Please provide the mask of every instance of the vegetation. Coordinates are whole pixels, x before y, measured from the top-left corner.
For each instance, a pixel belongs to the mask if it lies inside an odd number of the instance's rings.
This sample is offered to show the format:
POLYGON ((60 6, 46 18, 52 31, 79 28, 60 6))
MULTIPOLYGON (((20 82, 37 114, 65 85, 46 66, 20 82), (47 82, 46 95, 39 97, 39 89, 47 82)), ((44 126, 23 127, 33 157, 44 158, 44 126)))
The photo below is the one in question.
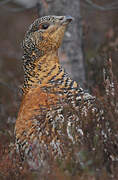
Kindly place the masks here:
MULTIPOLYGON (((68 139, 64 140, 64 144, 66 147, 65 155, 66 153, 66 159, 58 159, 54 160, 52 156, 48 158, 50 168, 47 170, 44 166, 41 171, 37 172, 33 172, 29 170, 27 162, 22 163, 21 159, 15 150, 13 143, 14 143, 13 131, 13 127, 7 126, 3 129, 5 130, 0 132, 0 179, 45 179, 69 179, 67 180, 74 179, 78 179, 82 180, 87 179, 101 179, 103 180, 114 179, 114 180, 118 178, 117 172, 118 170, 118 163, 117 165, 118 157, 118 112, 118 84, 113 74, 112 69, 112 63, 111 59, 108 59, 105 64, 104 71, 104 94, 105 95, 101 96, 98 88, 93 91, 97 98, 96 106, 104 111, 104 118, 98 119, 90 112, 87 118, 81 116, 81 122, 82 122, 81 126, 84 136, 82 137, 78 137, 79 139, 78 143, 72 144, 68 139)), ((64 115, 66 116, 66 112, 68 111, 69 105, 65 109, 64 115)))

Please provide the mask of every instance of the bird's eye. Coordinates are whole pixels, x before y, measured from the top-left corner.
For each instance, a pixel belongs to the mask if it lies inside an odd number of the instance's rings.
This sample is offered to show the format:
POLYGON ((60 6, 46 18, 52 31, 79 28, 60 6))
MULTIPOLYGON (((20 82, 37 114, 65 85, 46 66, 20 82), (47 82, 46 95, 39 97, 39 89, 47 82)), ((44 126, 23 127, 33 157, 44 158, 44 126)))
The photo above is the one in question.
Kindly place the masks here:
POLYGON ((49 24, 45 23, 46 24, 41 24, 39 28, 41 29, 45 29, 44 30, 48 28, 49 26, 49 24))

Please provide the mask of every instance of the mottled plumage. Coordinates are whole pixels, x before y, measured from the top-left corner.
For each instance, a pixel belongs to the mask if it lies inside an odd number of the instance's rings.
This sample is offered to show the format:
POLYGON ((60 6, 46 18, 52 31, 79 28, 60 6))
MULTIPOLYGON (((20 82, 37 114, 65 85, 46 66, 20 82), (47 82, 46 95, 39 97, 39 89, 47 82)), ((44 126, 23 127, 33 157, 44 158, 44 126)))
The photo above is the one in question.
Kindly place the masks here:
POLYGON ((93 108, 93 113, 96 109, 93 105, 95 100, 96 99, 89 94, 84 92, 82 88, 78 86, 76 82, 71 79, 59 62, 58 49, 60 46, 67 26, 72 19, 70 16, 47 16, 36 20, 29 28, 25 36, 23 43, 24 52, 23 61, 25 75, 24 78, 23 98, 17 120, 16 121, 15 131, 16 137, 16 144, 19 151, 23 153, 23 157, 30 159, 32 164, 37 162, 39 167, 42 164, 45 158, 45 154, 49 152, 50 148, 53 155, 63 156, 65 147, 64 143, 64 139, 69 139, 73 143, 79 140, 79 137, 84 135, 81 128, 81 115, 87 116, 89 109, 93 108))

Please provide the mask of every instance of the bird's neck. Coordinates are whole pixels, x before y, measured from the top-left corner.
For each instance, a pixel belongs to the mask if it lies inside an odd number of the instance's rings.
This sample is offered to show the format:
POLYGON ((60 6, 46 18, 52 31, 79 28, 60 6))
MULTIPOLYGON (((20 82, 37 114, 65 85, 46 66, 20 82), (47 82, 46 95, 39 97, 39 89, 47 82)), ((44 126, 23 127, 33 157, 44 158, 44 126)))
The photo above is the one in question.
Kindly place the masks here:
POLYGON ((40 57, 36 58, 35 53, 29 58, 28 59, 26 55, 26 59, 24 59, 24 72, 25 70, 24 79, 24 86, 23 90, 25 93, 29 91, 29 89, 38 85, 44 86, 49 84, 50 79, 58 72, 60 67, 58 53, 59 52, 55 51, 53 52, 49 52, 46 54, 40 57))

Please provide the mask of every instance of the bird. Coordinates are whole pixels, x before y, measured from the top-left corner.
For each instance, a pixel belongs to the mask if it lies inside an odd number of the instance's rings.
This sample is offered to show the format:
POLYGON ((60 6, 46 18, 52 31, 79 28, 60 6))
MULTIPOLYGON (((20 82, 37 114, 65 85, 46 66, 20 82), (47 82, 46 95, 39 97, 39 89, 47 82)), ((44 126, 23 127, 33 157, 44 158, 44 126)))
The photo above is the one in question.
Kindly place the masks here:
POLYGON ((23 96, 15 126, 16 146, 17 151, 19 152, 22 158, 28 159, 30 165, 35 168, 42 166, 45 162, 46 156, 48 157, 50 153, 55 157, 59 156, 60 158, 64 154, 66 146, 64 142, 68 139, 72 143, 76 143, 77 139, 83 136, 83 132, 81 128, 81 115, 87 117, 88 111, 92 108, 93 112, 97 109, 92 107, 95 101, 95 97, 86 92, 73 80, 70 77, 63 67, 61 66, 59 61, 58 50, 61 46, 65 31, 70 23, 74 19, 70 16, 61 16, 49 15, 36 19, 30 26, 28 30, 25 35, 22 45, 24 50, 23 59, 24 75, 23 96), (73 134, 73 128, 77 132, 73 134))

